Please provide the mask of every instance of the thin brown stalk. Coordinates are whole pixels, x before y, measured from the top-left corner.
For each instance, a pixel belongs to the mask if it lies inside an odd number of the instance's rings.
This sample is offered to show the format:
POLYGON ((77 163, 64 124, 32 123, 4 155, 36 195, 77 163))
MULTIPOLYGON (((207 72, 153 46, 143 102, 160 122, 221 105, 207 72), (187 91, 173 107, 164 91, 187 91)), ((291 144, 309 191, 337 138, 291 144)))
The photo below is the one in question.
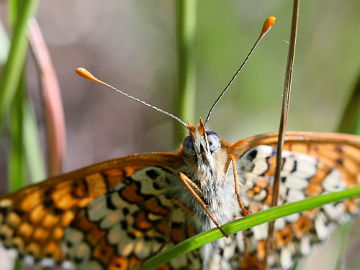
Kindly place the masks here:
POLYGON ((59 83, 50 56, 49 52, 39 27, 35 19, 34 19, 29 22, 30 43, 31 47, 39 73, 42 89, 42 94, 45 110, 47 131, 47 148, 48 170, 50 176, 61 173, 62 168, 62 164, 66 146, 65 125, 64 116, 59 83))
MULTIPOLYGON (((277 206, 278 202, 279 187, 281 170, 281 163, 282 151, 284 144, 284 136, 290 101, 293 69, 295 57, 295 53, 297 33, 298 24, 299 8, 299 0, 294 0, 293 4, 292 23, 291 25, 290 42, 287 63, 285 76, 283 96, 282 107, 278 137, 277 149, 276 158, 276 165, 273 186, 272 199, 271 203, 271 207, 277 206)), ((265 265, 267 265, 267 259, 270 247, 273 239, 274 229, 274 225, 275 221, 269 223, 268 232, 267 244, 265 258, 265 265)))

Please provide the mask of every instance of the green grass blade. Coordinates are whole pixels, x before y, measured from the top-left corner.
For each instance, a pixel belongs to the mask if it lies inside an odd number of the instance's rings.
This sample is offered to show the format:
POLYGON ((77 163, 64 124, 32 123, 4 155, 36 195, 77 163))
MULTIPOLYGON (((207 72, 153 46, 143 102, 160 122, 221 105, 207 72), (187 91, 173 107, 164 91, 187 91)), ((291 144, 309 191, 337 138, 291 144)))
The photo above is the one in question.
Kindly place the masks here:
MULTIPOLYGON (((339 201, 356 196, 360 196, 360 185, 343 191, 321 195, 297 202, 286 204, 263 211, 254 214, 226 224, 222 227, 226 233, 231 234, 280 218, 286 216, 303 211, 319 207, 325 204, 339 201)), ((222 233, 217 229, 213 229, 209 231, 199 234, 180 243, 151 258, 140 266, 134 268, 134 270, 141 270, 152 269, 167 262, 176 257, 198 248, 205 244, 223 237, 222 233)))
POLYGON ((14 27, 15 24, 18 16, 19 10, 20 12, 19 6, 20 6, 19 4, 21 0, 8 0, 7 2, 8 20, 11 26, 14 27))
POLYGON ((345 107, 345 109, 342 116, 337 129, 338 132, 350 133, 360 135, 360 76, 359 76, 353 90, 345 107))
MULTIPOLYGON (((175 96, 176 98, 175 102, 177 109, 179 118, 186 122, 187 121, 194 121, 195 101, 196 86, 195 67, 194 45, 196 26, 197 0, 183 0, 179 1, 176 1, 177 5, 176 7, 177 11, 177 39, 178 61, 178 77, 179 83, 178 92, 175 96)), ((175 123, 175 146, 177 147, 183 138, 183 127, 179 123, 175 123)))
POLYGON ((27 166, 29 170, 31 182, 37 182, 46 178, 46 170, 44 165, 44 161, 42 155, 38 131, 35 114, 33 108, 31 104, 28 100, 24 100, 23 109, 23 128, 24 132, 23 137, 25 157, 27 166))
POLYGON ((7 61, 4 68, 0 81, 0 129, 2 128, 4 120, 4 115, 9 109, 12 103, 20 78, 25 61, 27 48, 27 24, 28 20, 34 13, 37 7, 39 0, 28 0, 20 2, 22 3, 20 12, 17 17, 11 41, 11 43, 7 61))
MULTIPOLYGON (((8 17, 13 30, 10 48, 7 54, 7 60, 0 78, 0 134, 5 120, 5 114, 9 113, 9 129, 11 145, 8 164, 9 169, 8 172, 9 190, 15 190, 20 188, 25 184, 26 176, 25 143, 29 144, 29 134, 30 121, 31 115, 28 114, 25 91, 26 88, 25 83, 24 69, 28 43, 27 36, 27 27, 29 18, 33 15, 37 7, 39 0, 20 1, 16 0, 10 0, 8 3, 8 17)), ((16 259, 14 270, 18 270, 22 269, 22 265, 20 261, 16 259)), ((36 163, 36 157, 29 160, 36 163)), ((31 141, 30 145, 34 145, 31 141)))
POLYGON ((25 181, 26 174, 24 149, 23 140, 23 103, 25 91, 25 83, 24 74, 22 74, 20 82, 17 89, 15 98, 11 107, 10 114, 9 132, 11 145, 10 149, 8 165, 9 185, 9 190, 12 191, 16 190, 20 188, 24 185, 25 181))

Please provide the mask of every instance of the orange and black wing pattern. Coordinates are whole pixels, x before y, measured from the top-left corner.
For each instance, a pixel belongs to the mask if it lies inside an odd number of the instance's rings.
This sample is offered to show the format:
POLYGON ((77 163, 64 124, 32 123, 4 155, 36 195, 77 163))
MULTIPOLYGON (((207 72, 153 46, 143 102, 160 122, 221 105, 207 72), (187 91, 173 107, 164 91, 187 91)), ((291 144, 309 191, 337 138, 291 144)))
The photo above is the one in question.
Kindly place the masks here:
POLYGON ((136 155, 113 160, 94 165, 66 174, 49 179, 41 183, 30 186, 0 198, 0 241, 8 249, 16 249, 20 255, 25 257, 27 261, 33 261, 42 265, 47 266, 71 263, 78 269, 129 269, 146 258, 153 255, 165 245, 181 241, 192 234, 191 227, 185 224, 185 212, 174 204, 171 198, 166 197, 166 188, 176 177, 175 171, 181 166, 182 160, 176 154, 155 153, 136 155))
MULTIPOLYGON (((16 249, 26 260, 34 261, 44 266, 72 264, 76 269, 105 270, 130 269, 168 246, 181 241, 193 235, 193 228, 189 221, 189 214, 175 198, 181 195, 168 192, 178 179, 177 174, 184 164, 182 155, 160 153, 135 155, 102 163, 59 176, 26 188, 0 198, 0 240, 7 249, 16 249)), ((295 201, 326 192, 338 191, 358 184, 360 180, 360 138, 351 135, 296 132, 288 132, 286 139, 282 160, 282 165, 279 204, 295 201)), ((307 211, 277 220, 275 224, 275 237, 269 264, 270 268, 288 269, 296 262, 298 258, 307 254, 315 244, 325 239, 338 224, 345 222, 358 213, 359 199, 351 199, 340 203, 330 204, 318 209, 307 211)), ((244 205, 254 213, 269 207, 271 199, 271 184, 276 165, 275 161, 277 134, 265 134, 242 140, 228 147, 228 152, 236 158, 237 173, 240 181, 240 195, 244 205)), ((237 269, 240 265, 241 269, 255 269, 263 266, 267 234, 267 223, 239 233, 234 238, 225 238, 211 244, 219 251, 220 261, 229 262, 237 269)), ((200 269, 204 263, 200 251, 194 251, 163 265, 158 269, 200 269)), ((221 267, 211 257, 211 267, 221 267)), ((238 209, 222 209, 233 212, 238 215, 238 209)))
MULTIPOLYGON (((279 196, 279 204, 297 201, 324 193, 339 191, 360 184, 360 138, 352 135, 302 132, 287 132, 285 138, 285 144, 282 159, 282 166, 279 196)), ((300 257, 308 254, 314 244, 324 240, 337 225, 350 220, 351 217, 359 213, 360 199, 351 199, 340 203, 328 204, 321 208, 310 210, 277 220, 275 224, 275 234, 270 261, 270 267, 279 267, 289 270, 300 257)), ((246 206, 253 212, 257 212, 269 208, 272 194, 272 182, 276 164, 276 151, 277 133, 256 136, 234 143, 229 149, 237 158, 237 168, 240 179, 242 192, 241 196, 246 206)), ((264 224, 243 232, 240 242, 244 252, 243 267, 260 267, 264 259, 268 225, 264 224)))

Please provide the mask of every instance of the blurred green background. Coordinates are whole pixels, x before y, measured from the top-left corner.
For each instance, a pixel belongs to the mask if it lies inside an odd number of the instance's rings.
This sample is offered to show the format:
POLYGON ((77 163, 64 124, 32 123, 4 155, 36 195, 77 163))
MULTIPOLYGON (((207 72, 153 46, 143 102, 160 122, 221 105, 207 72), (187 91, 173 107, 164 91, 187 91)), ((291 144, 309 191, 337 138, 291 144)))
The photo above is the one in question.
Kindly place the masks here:
MULTIPOLYGON (((101 79, 171 113, 176 113, 175 90, 178 86, 176 55, 176 1, 162 0, 141 1, 137 0, 107 1, 82 0, 64 1, 41 1, 36 17, 46 40, 60 84, 66 122, 67 148, 64 164, 64 172, 108 159, 140 152, 174 151, 173 140, 173 120, 108 90, 75 76, 74 69, 79 66, 85 66, 101 79)), ((233 142, 256 134, 277 131, 279 118, 290 27, 292 1, 269 0, 254 0, 212 1, 198 0, 195 46, 196 80, 196 119, 183 119, 197 122, 199 117, 205 118, 212 103, 227 83, 248 52, 258 35, 265 17, 277 16, 276 24, 257 49, 242 73, 216 108, 209 124, 210 128, 217 131, 223 139, 233 142)), ((287 130, 322 131, 335 131, 350 94, 360 73, 360 2, 356 0, 341 1, 331 0, 301 1, 297 49, 294 72, 293 91, 287 130)), ((27 87, 35 108, 42 142, 44 135, 44 119, 39 91, 38 75, 30 53, 27 63, 27 87)), ((9 144, 5 135, 0 146, 0 192, 4 192, 9 144)), ((2 1, 0 5, 1 22, 8 31, 6 2, 2 1)), ((2 37, 1 50, 6 49, 6 41, 2 37)))

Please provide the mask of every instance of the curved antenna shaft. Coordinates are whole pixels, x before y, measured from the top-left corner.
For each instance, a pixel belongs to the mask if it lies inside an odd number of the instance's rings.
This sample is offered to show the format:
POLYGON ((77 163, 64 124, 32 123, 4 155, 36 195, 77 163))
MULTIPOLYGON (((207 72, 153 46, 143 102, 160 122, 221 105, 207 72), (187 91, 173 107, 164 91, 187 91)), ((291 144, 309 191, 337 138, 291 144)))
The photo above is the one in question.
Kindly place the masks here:
POLYGON ((142 100, 132 96, 123 91, 116 88, 98 79, 86 69, 81 67, 80 67, 75 70, 77 74, 86 79, 96 82, 105 86, 127 97, 151 108, 172 118, 176 120, 181 124, 187 128, 188 128, 188 125, 187 125, 179 118, 170 113, 163 110, 146 102, 142 100))
POLYGON ((237 70, 233 76, 224 89, 215 101, 211 107, 209 111, 205 121, 205 125, 206 125, 211 115, 214 108, 222 97, 223 97, 225 93, 230 87, 238 75, 239 73, 245 65, 250 57, 257 46, 258 44, 271 28, 272 26, 275 22, 276 18, 272 16, 266 19, 263 25, 262 31, 261 31, 260 35, 252 47, 250 51, 243 62, 237 70))

